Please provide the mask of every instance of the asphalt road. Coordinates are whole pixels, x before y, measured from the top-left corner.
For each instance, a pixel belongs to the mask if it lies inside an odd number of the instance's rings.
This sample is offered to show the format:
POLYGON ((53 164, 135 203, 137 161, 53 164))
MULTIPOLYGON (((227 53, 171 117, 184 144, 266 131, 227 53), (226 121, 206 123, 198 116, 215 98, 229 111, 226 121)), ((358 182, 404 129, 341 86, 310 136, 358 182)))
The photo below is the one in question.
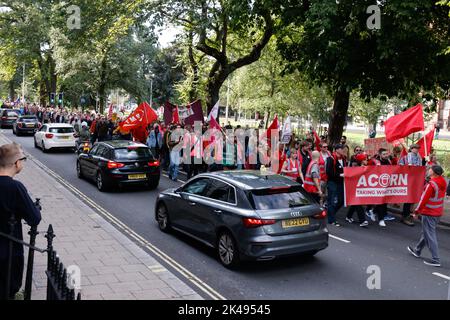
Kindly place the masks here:
MULTIPOLYGON (((443 227, 438 230, 442 268, 435 268, 424 265, 421 259, 417 259, 407 254, 406 247, 419 238, 420 226, 408 227, 396 222, 388 223, 388 228, 382 229, 373 223, 368 229, 346 224, 342 228, 329 227, 330 234, 338 238, 330 238, 329 247, 312 258, 295 257, 267 262, 247 263, 238 271, 231 271, 223 268, 216 258, 214 251, 180 234, 165 234, 160 232, 154 219, 154 202, 159 192, 167 188, 180 185, 163 177, 156 191, 144 191, 137 188, 105 193, 99 192, 93 183, 77 178, 75 169, 76 155, 69 152, 53 152, 46 154, 34 148, 32 137, 14 137, 10 130, 4 130, 4 134, 12 140, 22 144, 25 150, 116 217, 138 234, 171 257, 227 299, 279 299, 283 300, 304 299, 448 299, 448 281, 432 273, 437 272, 450 278, 450 229, 443 227), (381 288, 368 290, 367 281, 370 275, 367 271, 370 266, 379 266, 381 274, 381 288)), ((187 280, 181 279, 206 298, 210 298, 187 280)), ((425 248, 424 257, 430 257, 428 252, 425 248)), ((179 275, 176 270, 169 267, 174 273, 179 275)), ((168 264, 158 258, 163 265, 168 264)), ((341 211, 342 218, 345 212, 341 211)))

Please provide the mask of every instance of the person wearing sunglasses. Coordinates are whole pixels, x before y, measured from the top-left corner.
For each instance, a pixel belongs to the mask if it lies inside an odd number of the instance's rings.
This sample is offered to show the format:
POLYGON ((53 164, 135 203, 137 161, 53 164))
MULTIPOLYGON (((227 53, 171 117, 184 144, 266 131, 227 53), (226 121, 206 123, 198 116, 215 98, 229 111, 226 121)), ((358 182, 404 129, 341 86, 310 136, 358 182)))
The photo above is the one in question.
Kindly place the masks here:
MULTIPOLYGON (((6 234, 10 234, 10 220, 13 215, 17 222, 14 227, 13 234, 14 238, 23 241, 22 226, 21 219, 25 220, 29 226, 37 226, 41 220, 40 210, 35 205, 31 199, 25 186, 20 182, 13 178, 22 171, 26 158, 19 144, 14 143, 0 146, 0 232, 6 234)), ((10 281, 10 288, 7 288, 6 281, 8 266, 9 243, 8 239, 0 235, 0 300, 13 299, 22 286, 22 282, 24 265, 24 254, 23 245, 16 243, 13 246, 13 255, 11 263, 12 267, 10 281)))
POLYGON ((359 164, 356 158, 358 155, 363 154, 363 150, 360 146, 356 146, 354 149, 354 154, 350 157, 349 166, 350 167, 354 167, 359 166, 359 164))

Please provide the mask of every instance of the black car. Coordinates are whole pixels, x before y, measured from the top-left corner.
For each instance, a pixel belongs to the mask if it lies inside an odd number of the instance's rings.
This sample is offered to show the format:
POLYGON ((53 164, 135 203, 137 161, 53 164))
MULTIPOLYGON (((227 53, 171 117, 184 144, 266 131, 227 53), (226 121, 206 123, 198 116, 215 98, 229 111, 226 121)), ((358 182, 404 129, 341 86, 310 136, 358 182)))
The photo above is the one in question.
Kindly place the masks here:
POLYGON ((0 121, 0 128, 10 128, 12 127, 14 122, 20 117, 20 111, 12 109, 3 109, 1 110, 0 121))
POLYGON ((13 134, 19 136, 22 134, 33 134, 38 131, 41 125, 41 124, 36 116, 20 116, 13 124, 13 134))
POLYGON ((301 185, 283 176, 252 171, 241 170, 200 174, 177 189, 169 189, 161 193, 156 201, 154 216, 163 232, 174 229, 194 238, 215 249, 222 264, 229 268, 237 266, 240 260, 271 260, 277 257, 300 254, 313 255, 328 246, 328 231, 326 227, 326 211, 305 192, 301 185))
POLYGON ((77 174, 79 178, 87 178, 95 181, 99 190, 104 191, 109 189, 115 186, 133 184, 145 184, 151 189, 157 188, 160 180, 160 163, 153 155, 149 147, 143 144, 129 141, 114 140, 110 141, 96 143, 88 153, 81 153, 78 158, 77 163, 77 174))

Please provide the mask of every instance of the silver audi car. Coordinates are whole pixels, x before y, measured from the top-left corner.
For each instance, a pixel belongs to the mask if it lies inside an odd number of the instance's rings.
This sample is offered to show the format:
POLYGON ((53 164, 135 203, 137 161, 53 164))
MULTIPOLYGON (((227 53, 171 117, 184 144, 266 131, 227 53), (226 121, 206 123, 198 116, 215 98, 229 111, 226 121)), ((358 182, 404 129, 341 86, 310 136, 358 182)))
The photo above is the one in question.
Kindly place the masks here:
POLYGON ((193 178, 180 187, 162 192, 159 196, 155 206, 155 217, 161 231, 166 232, 173 229, 196 239, 217 250, 218 256, 224 267, 231 268, 238 266, 241 260, 271 260, 277 257, 299 254, 313 255, 328 246, 328 231, 326 227, 326 211, 305 192, 301 185, 283 176, 257 171, 224 171, 201 174, 193 178))

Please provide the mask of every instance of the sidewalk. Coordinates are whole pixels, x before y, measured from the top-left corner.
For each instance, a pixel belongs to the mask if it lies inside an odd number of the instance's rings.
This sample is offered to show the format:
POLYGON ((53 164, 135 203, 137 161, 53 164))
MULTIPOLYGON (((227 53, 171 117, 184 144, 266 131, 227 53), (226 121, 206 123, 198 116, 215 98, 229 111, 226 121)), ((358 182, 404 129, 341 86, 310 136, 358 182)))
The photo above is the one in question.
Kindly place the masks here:
MULTIPOLYGON (((38 166, 32 161, 27 161, 23 172, 16 177, 25 185, 33 198, 41 198, 42 208, 42 220, 38 228, 41 233, 38 236, 36 246, 40 248, 46 248, 46 240, 44 234, 49 224, 52 224, 55 232, 54 247, 66 268, 71 265, 77 265, 81 271, 81 288, 82 300, 202 300, 200 296, 159 263, 149 254, 116 229, 109 223, 38 166)), ((35 253, 35 258, 32 295, 32 300, 43 300, 46 296, 46 274, 47 258, 45 254, 35 253)), ((0 132, 0 146, 9 142, 0 132)), ((24 240, 28 242, 28 227, 24 226, 24 240)), ((27 257, 27 249, 24 256, 27 257)))

